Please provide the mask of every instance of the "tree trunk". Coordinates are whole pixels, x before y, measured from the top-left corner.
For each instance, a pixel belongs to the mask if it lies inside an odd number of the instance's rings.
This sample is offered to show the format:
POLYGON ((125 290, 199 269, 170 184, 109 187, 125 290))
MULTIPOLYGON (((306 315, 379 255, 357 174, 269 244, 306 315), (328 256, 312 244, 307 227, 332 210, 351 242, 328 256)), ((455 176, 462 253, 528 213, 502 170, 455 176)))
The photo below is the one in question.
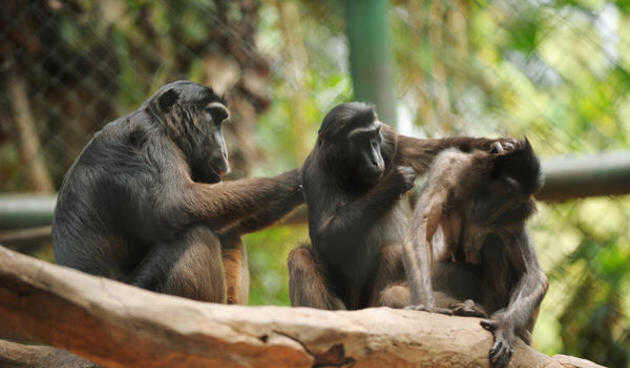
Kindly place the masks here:
POLYGON ((25 79, 18 67, 14 66, 7 74, 7 87, 13 113, 13 129, 16 136, 16 142, 20 159, 25 167, 28 189, 35 192, 53 192, 53 187, 51 179, 47 171, 45 163, 41 155, 41 147, 28 97, 27 84, 25 79))

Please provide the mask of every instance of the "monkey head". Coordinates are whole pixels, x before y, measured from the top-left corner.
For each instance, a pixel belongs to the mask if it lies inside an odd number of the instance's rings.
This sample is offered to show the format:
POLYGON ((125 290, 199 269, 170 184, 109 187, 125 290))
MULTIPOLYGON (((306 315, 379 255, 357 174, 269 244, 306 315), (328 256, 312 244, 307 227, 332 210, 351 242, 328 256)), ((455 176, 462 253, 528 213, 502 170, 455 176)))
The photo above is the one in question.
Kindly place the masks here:
POLYGON ((421 195, 426 206, 419 208, 426 225, 425 237, 427 242, 434 244, 433 236, 439 233, 438 242, 433 245, 437 259, 456 258, 463 249, 466 261, 474 263, 479 262, 479 252, 489 234, 493 233, 508 237, 514 231, 521 229, 527 219, 535 211, 534 195, 542 185, 540 163, 528 140, 514 141, 507 150, 500 146, 490 151, 475 150, 469 153, 456 150, 448 150, 438 155, 432 166, 428 181, 428 186, 421 195))
POLYGON ((211 88, 188 81, 177 81, 163 86, 148 101, 145 107, 148 112, 157 119, 166 133, 177 145, 187 159, 191 170, 191 176, 194 181, 212 183, 219 182, 224 174, 230 171, 227 149, 222 132, 222 123, 229 121, 230 115, 224 99, 216 94, 211 88))
POLYGON ((324 119, 318 133, 317 146, 325 156, 324 161, 346 184, 350 184, 369 187, 375 185, 384 173, 388 162, 387 158, 382 149, 383 142, 382 125, 377 116, 373 106, 359 102, 353 102, 338 105, 329 112, 324 119))
POLYGON ((462 173, 462 183, 469 183, 466 187, 470 200, 465 201, 466 215, 467 220, 477 224, 498 225, 505 225, 524 222, 535 210, 533 195, 542 187, 542 175, 539 161, 527 139, 516 142, 513 147, 505 151, 500 148, 494 152, 474 152, 471 160, 470 169, 462 173))

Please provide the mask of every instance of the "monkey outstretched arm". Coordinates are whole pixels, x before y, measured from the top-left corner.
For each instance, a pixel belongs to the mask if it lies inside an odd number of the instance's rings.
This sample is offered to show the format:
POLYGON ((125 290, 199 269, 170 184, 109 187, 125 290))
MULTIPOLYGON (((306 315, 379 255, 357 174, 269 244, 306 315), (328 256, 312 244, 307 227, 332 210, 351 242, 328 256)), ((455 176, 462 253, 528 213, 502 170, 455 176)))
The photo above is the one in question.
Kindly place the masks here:
MULTIPOLYGON (((435 157, 441 152, 449 148, 456 148, 464 152, 469 152, 474 149, 486 151, 492 151, 494 143, 499 142, 505 148, 509 148, 515 141, 509 138, 492 139, 488 138, 462 137, 450 137, 438 139, 424 139, 401 135, 398 135, 397 150, 397 160, 399 165, 408 166, 412 167, 418 175, 423 175, 429 168, 435 157)), ((390 135, 395 134, 392 128, 388 126, 384 128, 385 135, 390 135)))
MULTIPOLYGON (((178 208, 168 213, 172 216, 180 216, 192 223, 203 223, 216 231, 236 221, 263 209, 274 202, 283 200, 293 195, 298 198, 298 194, 301 190, 299 170, 295 169, 271 178, 261 178, 245 179, 214 184, 206 184, 189 181, 185 183, 181 195, 181 200, 175 203, 182 203, 178 208)), ((248 226, 258 225, 252 223, 248 226)))
POLYGON ((259 210, 252 215, 244 218, 228 226, 227 228, 220 231, 223 234, 241 235, 257 231, 269 226, 282 218, 296 207, 305 202, 302 190, 297 190, 287 194, 286 197, 275 201, 271 203, 263 209, 259 210))

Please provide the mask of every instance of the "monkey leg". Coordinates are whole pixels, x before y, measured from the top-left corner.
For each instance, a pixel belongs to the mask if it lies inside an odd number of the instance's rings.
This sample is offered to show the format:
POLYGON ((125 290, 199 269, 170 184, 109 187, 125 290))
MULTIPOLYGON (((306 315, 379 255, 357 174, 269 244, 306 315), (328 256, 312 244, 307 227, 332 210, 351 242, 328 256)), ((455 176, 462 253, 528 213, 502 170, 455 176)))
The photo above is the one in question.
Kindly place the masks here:
POLYGON ((410 292, 406 280, 404 267, 402 259, 402 244, 398 243, 390 243, 382 247, 377 271, 372 294, 369 302, 369 306, 387 306, 393 308, 403 308, 410 304, 410 292))
POLYGON ((225 271, 225 275, 227 298, 227 304, 247 304, 248 300, 249 286, 249 275, 247 255, 245 247, 241 240, 239 235, 232 235, 228 237, 221 237, 222 253, 223 266, 225 271))
POLYGON ((200 225, 189 230, 179 239, 171 242, 158 244, 147 256, 140 266, 131 284, 147 289, 167 294, 175 295, 206 302, 226 303, 226 295, 225 273, 223 265, 220 240, 207 228, 200 225))
POLYGON ((292 306, 303 306, 329 310, 335 310, 346 309, 344 302, 335 294, 329 284, 324 267, 321 263, 318 256, 307 246, 300 246, 290 252, 288 259, 289 278, 290 280, 289 288, 290 298, 292 306))

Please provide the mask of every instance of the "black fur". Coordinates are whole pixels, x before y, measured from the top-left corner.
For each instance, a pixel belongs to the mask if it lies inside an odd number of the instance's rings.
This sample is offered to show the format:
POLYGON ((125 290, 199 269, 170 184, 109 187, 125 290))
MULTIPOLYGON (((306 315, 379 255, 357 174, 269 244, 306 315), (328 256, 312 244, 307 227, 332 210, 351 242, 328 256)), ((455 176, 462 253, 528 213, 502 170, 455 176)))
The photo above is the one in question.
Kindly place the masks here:
POLYGON ((534 247, 526 231, 525 223, 535 210, 533 196, 542 185, 540 163, 527 139, 514 143, 505 151, 491 153, 475 150, 468 152, 453 150, 439 154, 429 172, 429 176, 418 201, 405 248, 405 263, 414 310, 445 311, 449 313, 490 317, 482 325, 494 333, 495 343, 489 355, 493 368, 506 367, 512 354, 515 335, 530 343, 538 308, 546 292, 547 280, 539 267, 534 247), (462 308, 464 304, 475 308, 462 308))
MULTIPOLYGON (((137 110, 108 124, 93 137, 65 176, 59 195, 53 221, 53 244, 57 263, 86 272, 119 280, 150 289, 209 301, 226 302, 225 274, 234 274, 241 271, 228 269, 222 263, 222 238, 228 240, 231 248, 242 248, 239 235, 268 225, 300 203, 302 199, 296 170, 271 178, 250 179, 221 183, 221 176, 230 169, 220 124, 230 116, 224 101, 210 88, 187 81, 179 81, 163 86, 137 110), (226 230, 230 236, 222 236, 226 230)), ((247 265, 238 258, 237 265, 247 265)))
POLYGON ((339 105, 332 109, 323 120, 315 147, 306 160, 303 167, 305 195, 309 213, 309 232, 312 243, 310 247, 304 246, 292 251, 289 257, 290 293, 292 305, 332 309, 356 309, 374 306, 402 307, 410 302, 402 260, 402 246, 408 214, 400 196, 412 187, 416 173, 423 174, 435 155, 450 147, 469 147, 489 149, 495 140, 464 137, 429 140, 401 136, 380 122, 372 106, 358 102, 339 105))

